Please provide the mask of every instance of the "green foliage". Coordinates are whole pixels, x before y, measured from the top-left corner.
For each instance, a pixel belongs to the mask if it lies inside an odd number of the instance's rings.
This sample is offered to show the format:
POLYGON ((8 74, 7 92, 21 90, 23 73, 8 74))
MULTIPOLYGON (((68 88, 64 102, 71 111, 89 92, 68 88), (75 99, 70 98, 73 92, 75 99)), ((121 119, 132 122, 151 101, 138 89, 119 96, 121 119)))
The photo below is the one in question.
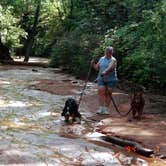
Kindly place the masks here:
MULTIPOLYGON (((51 65, 54 66, 60 65, 77 74, 82 75, 80 74, 86 75, 89 64, 91 58, 95 56, 98 57, 102 55, 104 49, 98 49, 101 40, 104 32, 111 27, 118 25, 127 20, 127 9, 124 3, 113 1, 98 1, 96 4, 96 0, 80 1, 70 0, 72 1, 62 1, 61 10, 64 14, 64 19, 65 20, 61 21, 60 27, 62 27, 62 34, 58 36, 57 41, 53 47, 51 59, 51 65), (118 15, 114 12, 115 10, 118 14, 120 10, 122 12, 118 15), (72 7, 73 2, 74 6, 72 7)), ((59 30, 61 33, 60 29, 59 30)))
POLYGON ((61 10, 62 10, 61 4, 60 4, 56 1, 46 1, 42 3, 42 5, 41 14, 38 26, 38 30, 37 37, 35 41, 34 47, 34 51, 36 55, 44 56, 48 57, 51 53, 51 48, 56 42, 58 37, 60 36, 64 33, 64 29, 62 25, 63 21, 65 17, 61 10))
POLYGON ((0 4, 0 30, 1 34, 0 35, 2 42, 10 48, 10 49, 22 46, 20 43, 20 41, 21 39, 26 37, 26 32, 18 25, 19 19, 13 17, 12 9, 13 8, 9 7, 5 9, 4 10, 0 4))
POLYGON ((113 45, 119 57, 120 64, 119 67, 119 76, 148 86, 150 84, 163 86, 166 84, 165 71, 166 73, 165 47, 166 27, 165 23, 166 9, 165 4, 166 2, 162 0, 158 1, 159 0, 133 0, 117 1, 113 0, 105 1, 88 0, 86 1, 79 1, 75 2, 75 7, 72 14, 67 14, 63 22, 65 28, 62 30, 68 34, 58 39, 57 43, 56 43, 52 52, 52 65, 57 65, 65 66, 73 72, 81 74, 85 66, 84 66, 87 61, 93 55, 97 57, 101 56, 106 46, 113 45), (95 41, 94 46, 90 53, 86 52, 81 37, 86 35, 89 36, 96 34, 100 34, 99 40, 95 41), (69 31, 80 32, 75 36, 69 31))
MULTIPOLYGON (((33 47, 33 51, 34 55, 44 56, 48 57, 51 56, 51 66, 55 67, 62 66, 71 72, 80 76, 86 74, 90 60, 93 56, 97 58, 103 55, 104 50, 106 46, 112 45, 115 49, 118 56, 119 65, 118 70, 119 76, 125 79, 129 79, 147 86, 150 85, 163 87, 166 83, 165 75, 166 71, 166 58, 165 54, 166 50, 165 42, 166 34, 166 1, 162 0, 95 0, 43 0, 41 4, 41 10, 36 36, 33 47)), ((38 0, 12 0, 1 0, 0 4, 4 7, 0 9, 0 28, 2 41, 11 48, 15 48, 20 46, 20 39, 31 33, 31 31, 34 19, 35 7, 38 0)), ((23 45, 26 47, 26 40, 21 40, 23 45)))

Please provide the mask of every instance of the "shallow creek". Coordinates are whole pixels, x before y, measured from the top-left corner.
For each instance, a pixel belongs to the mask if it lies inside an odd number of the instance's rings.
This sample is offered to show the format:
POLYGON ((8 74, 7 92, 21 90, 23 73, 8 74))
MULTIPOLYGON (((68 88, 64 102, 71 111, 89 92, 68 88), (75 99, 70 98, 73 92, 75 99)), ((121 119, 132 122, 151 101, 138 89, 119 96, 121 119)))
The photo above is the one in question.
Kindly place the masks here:
MULTIPOLYGON (((73 165, 84 165, 127 166, 163 166, 162 162, 156 159, 150 159, 131 153, 126 152, 124 149, 120 148, 102 141, 99 138, 102 134, 95 132, 96 123, 88 122, 83 120, 81 124, 65 124, 63 120, 60 116, 60 113, 64 105, 65 100, 70 96, 61 96, 48 93, 33 89, 31 85, 36 81, 43 79, 53 80, 74 79, 73 77, 53 71, 55 69, 47 68, 35 68, 39 71, 35 72, 30 68, 24 68, 26 69, 0 70, 0 147, 0 165, 56 165, 60 166, 73 165)), ((89 114, 82 106, 80 109, 83 115, 89 114)))

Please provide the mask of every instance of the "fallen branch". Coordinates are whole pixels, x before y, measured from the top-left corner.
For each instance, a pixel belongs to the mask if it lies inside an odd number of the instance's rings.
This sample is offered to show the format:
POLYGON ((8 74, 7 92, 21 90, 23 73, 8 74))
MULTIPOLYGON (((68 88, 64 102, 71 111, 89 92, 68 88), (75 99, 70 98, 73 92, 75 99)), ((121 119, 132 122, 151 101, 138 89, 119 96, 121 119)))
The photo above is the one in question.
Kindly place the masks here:
POLYGON ((148 157, 154 153, 153 150, 149 149, 144 147, 138 143, 134 141, 128 140, 123 139, 115 136, 111 136, 107 135, 108 136, 104 136, 100 137, 105 141, 108 142, 124 147, 131 147, 131 149, 135 148, 133 149, 135 150, 130 150, 141 155, 148 157))

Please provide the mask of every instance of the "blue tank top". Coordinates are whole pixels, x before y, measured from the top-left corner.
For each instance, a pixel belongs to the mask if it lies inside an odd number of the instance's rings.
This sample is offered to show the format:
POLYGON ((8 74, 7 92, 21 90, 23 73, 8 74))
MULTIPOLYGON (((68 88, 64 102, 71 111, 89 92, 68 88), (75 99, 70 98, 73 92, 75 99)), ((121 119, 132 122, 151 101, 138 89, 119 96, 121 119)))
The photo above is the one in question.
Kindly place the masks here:
POLYGON ((99 80, 103 80, 107 82, 112 81, 118 80, 117 79, 117 75, 116 68, 111 72, 110 72, 104 76, 102 77, 101 78, 101 73, 108 68, 109 64, 113 61, 111 60, 117 60, 113 57, 112 57, 109 59, 108 59, 104 56, 102 57, 101 57, 98 63, 99 65, 99 71, 98 78, 97 79, 99 80))

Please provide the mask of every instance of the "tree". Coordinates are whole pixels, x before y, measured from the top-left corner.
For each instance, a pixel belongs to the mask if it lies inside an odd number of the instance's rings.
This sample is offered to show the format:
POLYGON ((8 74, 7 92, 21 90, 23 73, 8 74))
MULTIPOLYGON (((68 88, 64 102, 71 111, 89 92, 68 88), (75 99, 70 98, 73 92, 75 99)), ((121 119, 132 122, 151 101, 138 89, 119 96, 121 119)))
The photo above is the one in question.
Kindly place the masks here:
POLYGON ((35 13, 33 26, 31 31, 29 35, 27 40, 28 40, 27 48, 26 49, 24 61, 27 62, 28 62, 30 54, 31 54, 34 41, 37 31, 36 32, 39 19, 40 13, 41 4, 41 0, 38 0, 38 5, 37 3, 36 11, 35 13))
POLYGON ((11 7, 7 7, 5 10, 0 4, 0 59, 1 61, 8 60, 12 60, 10 53, 16 48, 21 46, 20 42, 22 38, 25 38, 26 36, 26 32, 18 25, 19 19, 15 18, 12 13, 13 11, 11 7))
POLYGON ((0 37, 0 61, 9 61, 7 60, 13 61, 13 60, 10 55, 9 52, 9 50, 2 42, 0 37))

